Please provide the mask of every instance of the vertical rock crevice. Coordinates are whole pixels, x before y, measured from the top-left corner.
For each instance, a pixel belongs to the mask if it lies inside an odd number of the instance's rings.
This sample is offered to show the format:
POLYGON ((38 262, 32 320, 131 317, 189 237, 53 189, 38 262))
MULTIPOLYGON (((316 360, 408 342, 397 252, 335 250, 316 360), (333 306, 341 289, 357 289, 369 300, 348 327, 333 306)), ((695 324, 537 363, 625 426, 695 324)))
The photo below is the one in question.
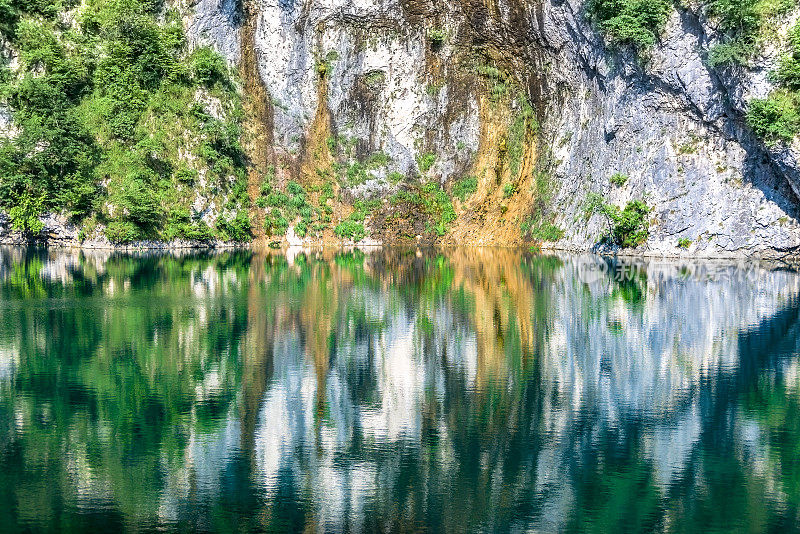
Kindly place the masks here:
POLYGON ((256 245, 263 245, 265 240, 264 223, 264 212, 256 206, 256 201, 260 195, 262 182, 275 164, 274 141, 274 107, 270 96, 262 80, 259 69, 259 50, 256 40, 257 25, 260 14, 258 2, 254 0, 244 0, 242 7, 242 21, 240 33, 241 47, 239 71, 242 80, 244 97, 243 101, 245 116, 245 149, 248 156, 248 192, 251 202, 250 214, 256 245))

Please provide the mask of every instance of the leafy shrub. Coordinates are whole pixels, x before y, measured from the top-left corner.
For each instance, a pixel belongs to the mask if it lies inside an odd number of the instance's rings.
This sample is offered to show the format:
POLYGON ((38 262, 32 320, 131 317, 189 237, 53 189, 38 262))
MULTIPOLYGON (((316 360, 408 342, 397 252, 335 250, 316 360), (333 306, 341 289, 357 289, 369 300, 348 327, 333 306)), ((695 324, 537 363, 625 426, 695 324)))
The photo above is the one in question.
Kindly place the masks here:
POLYGON ((476 177, 472 176, 468 176, 456 182, 453 186, 453 196, 458 197, 463 203, 469 197, 477 191, 478 181, 476 177))
POLYGON ((503 197, 505 198, 509 198, 514 195, 517 191, 517 189, 515 185, 511 183, 508 183, 503 186, 503 197))
POLYGON ((273 191, 265 196, 267 206, 278 208, 286 206, 289 202, 289 197, 282 192, 278 191, 273 191))
POLYGON ((440 236, 445 235, 449 229, 450 224, 456 220, 457 216, 451 199, 439 183, 428 183, 416 190, 400 190, 389 199, 392 205, 407 203, 417 206, 420 211, 432 219, 427 231, 434 231, 440 236))
POLYGON ((180 206, 173 206, 169 211, 166 224, 161 236, 165 240, 169 241, 180 238, 197 241, 208 241, 214 238, 214 231, 202 220, 193 220, 188 208, 180 206))
POLYGON ((677 243, 678 247, 683 249, 687 249, 691 246, 692 242, 693 241, 687 238, 680 238, 677 243))
POLYGON ((381 203, 379 199, 368 200, 356 199, 353 204, 354 210, 350 217, 353 220, 362 221, 380 207, 381 203))
POLYGON ((179 182, 184 183, 188 185, 193 185, 198 178, 199 174, 197 170, 184 167, 179 169, 174 173, 175 179, 179 182))
POLYGON ((624 174, 620 173, 615 173, 609 178, 609 182, 613 185, 620 187, 624 186, 628 180, 628 176, 624 174))
POLYGON ((159 226, 163 218, 163 210, 153 189, 141 178, 137 176, 129 179, 126 185, 123 186, 122 194, 118 197, 118 204, 126 213, 125 218, 133 223, 146 233, 148 231, 159 226))
POLYGON ((186 229, 184 235, 186 239, 198 241, 208 241, 213 239, 214 235, 213 231, 204 221, 200 220, 192 223, 186 229))
POLYGON ((224 59, 208 47, 200 47, 194 51, 190 59, 192 74, 195 79, 199 84, 210 88, 219 83, 223 84, 228 83, 228 69, 224 59))
MULTIPOLYGON (((773 73, 775 79, 783 88, 773 91, 766 99, 755 99, 749 102, 747 117, 748 123, 755 133, 764 139, 768 145, 791 142, 800 132, 800 22, 789 31, 789 53, 781 57, 779 69, 773 73)), ((777 10, 786 9, 782 2, 778 2, 777 10)), ((759 12, 754 12, 751 18, 757 16, 759 12)), ((748 19, 750 25, 757 24, 748 19)))
POLYGON ((454 207, 450 198, 438 183, 430 183, 424 185, 421 190, 421 203, 425 211, 433 218, 434 222, 433 230, 441 237, 447 233, 450 224, 456 220, 456 215, 454 207))
POLYGON ((442 82, 436 82, 438 83, 433 83, 426 85, 426 94, 434 98, 440 94, 442 89, 446 85, 442 82))
POLYGON ((291 195, 296 196, 305 197, 306 192, 302 185, 294 181, 290 181, 287 185, 287 192, 291 195))
MULTIPOLYGON (((368 72, 364 76, 364 80, 365 84, 369 87, 376 87, 382 85, 386 79, 386 75, 384 71, 380 70, 373 70, 368 72)), ((331 152, 334 152, 336 145, 336 138, 331 136, 328 140, 328 145, 331 152)))
POLYGON ((720 29, 728 35, 726 41, 712 49, 709 58, 709 63, 713 66, 735 63, 741 64, 746 63, 755 50, 755 38, 761 23, 761 18, 756 8, 758 0, 712 0, 708 5, 708 14, 720 21, 720 29))
POLYGON ((651 210, 642 200, 635 200, 630 202, 621 210, 615 206, 606 206, 604 211, 613 223, 611 234, 611 240, 616 244, 624 248, 633 248, 638 246, 645 242, 649 233, 649 224, 647 217, 651 210))
POLYGON ((747 115, 747 120, 754 132, 763 138, 770 144, 781 142, 790 142, 800 131, 800 115, 796 96, 783 90, 772 93, 767 99, 755 99, 750 102, 747 115))
POLYGON ((361 240, 367 235, 363 224, 354 221, 349 219, 344 220, 335 227, 334 232, 340 239, 348 239, 357 242, 361 240))
POLYGON ((417 156, 417 162, 420 170, 423 174, 428 172, 432 168, 436 162, 438 156, 434 153, 428 152, 417 156))
POLYGON ((591 0, 588 5, 588 12, 596 20, 607 39, 616 44, 631 44, 641 51, 653 46, 665 25, 672 7, 670 0, 591 0))
POLYGON ((789 39, 790 49, 789 53, 781 58, 780 66, 775 75, 776 80, 786 87, 794 91, 800 90, 800 22, 793 27, 789 33, 789 39))
POLYGON ((14 206, 10 209, 8 214, 12 224, 12 228, 23 233, 35 235, 40 233, 44 226, 39 218, 43 211, 44 201, 44 196, 34 196, 27 191, 20 196, 14 206))
POLYGON ((383 152, 379 151, 371 155, 367 161, 366 166, 370 169, 376 169, 387 166, 391 161, 391 157, 383 152))
POLYGON ((129 243, 137 240, 141 238, 140 230, 136 225, 129 221, 124 221, 116 220, 109 223, 106 227, 104 233, 110 242, 122 244, 129 243))
POLYGON ((729 64, 746 64, 755 51, 755 47, 754 43, 739 39, 741 40, 732 40, 716 45, 709 51, 708 62, 711 67, 716 67, 729 64))
POLYGON ((365 166, 361 163, 356 161, 347 167, 346 176, 347 183, 350 187, 362 184, 368 181, 370 177, 365 166))
POLYGON ((275 209, 271 214, 266 215, 264 225, 266 233, 271 236, 281 236, 285 235, 289 225, 288 220, 284 217, 279 209, 275 209))
POLYGON ((709 59, 709 65, 714 66, 729 64, 743 64, 747 63, 756 50, 760 30, 769 19, 784 13, 793 7, 793 0, 775 0, 771 1, 757 0, 711 0, 708 4, 708 14, 719 21, 719 27, 725 35, 725 41, 710 50, 709 59))
POLYGON ((708 14, 720 21, 720 29, 729 32, 735 32, 748 35, 758 31, 761 20, 761 16, 757 9, 759 0, 711 0, 708 4, 708 14))
POLYGON ((446 36, 444 31, 438 28, 432 28, 428 33, 428 37, 434 47, 440 47, 444 43, 446 36))
POLYGON ((645 242, 649 234, 649 222, 647 218, 651 210, 644 201, 638 200, 630 201, 623 209, 605 202, 601 195, 590 193, 587 197, 584 207, 584 213, 587 218, 595 213, 601 213, 608 220, 609 231, 603 240, 624 248, 634 248, 645 242))
POLYGON ((252 238, 251 229, 251 222, 249 216, 245 210, 238 211, 233 219, 229 221, 223 216, 219 217, 216 224, 218 233, 222 239, 227 241, 242 242, 248 241, 252 238))

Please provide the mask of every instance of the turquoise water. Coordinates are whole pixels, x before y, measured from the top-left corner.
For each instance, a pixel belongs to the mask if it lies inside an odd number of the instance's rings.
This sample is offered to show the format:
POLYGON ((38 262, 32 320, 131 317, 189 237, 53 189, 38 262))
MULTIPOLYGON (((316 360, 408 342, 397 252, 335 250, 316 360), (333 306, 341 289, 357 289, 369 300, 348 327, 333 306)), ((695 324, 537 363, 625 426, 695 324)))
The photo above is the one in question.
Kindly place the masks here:
POLYGON ((619 261, 577 256, 540 256, 506 250, 381 251, 259 255, 251 253, 138 255, 0 249, 0 530, 373 531, 753 531, 800 531, 800 277, 791 270, 753 264, 619 261))

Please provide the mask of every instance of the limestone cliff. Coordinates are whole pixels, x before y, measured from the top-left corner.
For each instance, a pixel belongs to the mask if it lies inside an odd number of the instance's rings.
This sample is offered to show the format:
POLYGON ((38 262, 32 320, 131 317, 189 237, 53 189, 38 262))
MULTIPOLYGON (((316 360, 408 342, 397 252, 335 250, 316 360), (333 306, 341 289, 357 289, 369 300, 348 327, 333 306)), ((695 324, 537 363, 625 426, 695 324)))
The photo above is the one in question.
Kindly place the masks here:
MULTIPOLYGON (((181 217, 213 223, 225 213, 261 245, 341 243, 431 243, 477 245, 534 245, 576 250, 625 248, 636 253, 712 256, 787 256, 800 250, 799 212, 800 166, 799 143, 767 143, 750 129, 745 118, 754 99, 763 98, 776 89, 773 75, 798 17, 797 5, 770 20, 770 39, 758 47, 747 66, 710 66, 709 51, 726 38, 704 1, 669 5, 669 19, 659 27, 655 44, 644 51, 612 43, 589 14, 591 0, 250 0, 182 0, 166 4, 171 17, 178 13, 191 51, 211 46, 239 73, 234 85, 242 97, 245 160, 214 188, 219 200, 197 190, 194 205, 181 207, 181 217), (236 186, 236 175, 247 179, 247 194, 236 193, 236 186), (611 225, 628 223, 629 239, 611 225)), ((88 233, 79 226, 64 230, 64 213, 44 216, 45 232, 71 242, 88 233)), ((0 98, 0 136, 15 136, 14 115, 0 98)), ((115 211, 109 202, 93 225, 98 236, 115 211)), ((11 73, 17 71, 13 47, 3 40, 0 48, 11 73)), ((8 218, 0 214, 0 239, 8 241, 8 218)), ((178 167, 196 162, 178 150, 178 167)), ((147 237, 169 239, 168 232, 154 231, 147 237)), ((177 189, 188 199, 187 185, 178 181, 177 189)), ((170 217, 172 205, 157 208, 170 217)))
MULTIPOLYGON (((763 51, 754 68, 709 68, 706 52, 720 37, 700 9, 676 8, 655 48, 643 60, 630 50, 610 49, 586 16, 584 0, 500 0, 445 2, 414 0, 251 0, 246 6, 203 0, 194 6, 193 26, 236 63, 252 53, 244 74, 259 77, 268 100, 257 128, 268 129, 270 165, 275 165, 278 182, 294 179, 304 183, 322 176, 346 176, 336 181, 338 198, 345 205, 356 199, 380 198, 382 206, 368 213, 365 224, 375 240, 421 239, 462 244, 519 244, 525 242, 524 221, 545 220, 565 231, 555 247, 587 250, 597 245, 606 227, 604 216, 585 211, 587 195, 597 192, 619 207, 631 199, 642 199, 652 208, 648 240, 640 251, 680 253, 679 242, 697 255, 780 254, 796 250, 800 242, 796 193, 800 190, 796 149, 767 147, 750 132, 743 119, 748 100, 771 90, 768 73, 774 67, 780 47, 763 51), (436 233, 403 211, 403 200, 387 201, 411 182, 439 182, 449 191, 465 175, 477 178, 477 190, 455 201, 456 220, 436 233), (360 161, 366 171, 348 181, 346 171, 360 161), (629 179, 615 185, 608 180, 616 173, 629 179), (369 164, 375 153, 387 156, 369 164)), ((332 224, 348 213, 337 205, 332 224)))

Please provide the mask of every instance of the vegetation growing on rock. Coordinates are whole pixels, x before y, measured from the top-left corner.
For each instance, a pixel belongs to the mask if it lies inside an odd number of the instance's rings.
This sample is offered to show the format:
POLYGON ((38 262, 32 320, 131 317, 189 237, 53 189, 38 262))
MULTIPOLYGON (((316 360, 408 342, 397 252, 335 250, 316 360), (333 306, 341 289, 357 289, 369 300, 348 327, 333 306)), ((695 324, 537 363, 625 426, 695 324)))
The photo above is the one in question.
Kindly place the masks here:
POLYGON ((450 197, 440 184, 431 182, 421 186, 397 192, 391 199, 391 204, 396 205, 402 203, 410 204, 418 207, 418 212, 425 215, 430 221, 426 229, 441 237, 447 233, 451 224, 455 221, 457 216, 450 197))
POLYGON ((642 51, 653 46, 665 25, 673 4, 668 0, 590 0, 586 10, 597 23, 608 40, 613 44, 626 45, 633 45, 637 50, 642 51))
POLYGON ((458 198, 463 202, 477 191, 478 181, 475 176, 467 176, 455 182, 453 186, 453 196, 458 198))
POLYGON ((634 200, 627 203, 622 209, 612 204, 607 203, 601 195, 594 193, 588 195, 585 203, 584 212, 587 218, 596 213, 600 214, 607 220, 608 231, 601 241, 624 248, 634 248, 644 243, 649 235, 649 222, 647 218, 652 210, 643 200, 634 200))
POLYGON ((789 51, 781 59, 780 66, 774 76, 780 87, 765 99, 755 99, 750 102, 747 120, 754 131, 769 143, 789 142, 800 133, 800 22, 789 33, 789 51))
POLYGON ((791 0, 711 0, 708 4, 708 14, 719 22, 719 28, 724 34, 724 41, 716 46, 709 52, 709 63, 713 66, 728 64, 746 64, 755 52, 761 39, 762 29, 766 26, 767 22, 795 7, 796 3, 791 0))
POLYGON ((628 180, 628 176, 624 174, 620 173, 615 173, 609 178, 609 182, 613 185, 620 187, 624 186, 628 180))
POLYGON ((36 234, 36 216, 47 211, 64 211, 74 220, 93 218, 106 225, 108 239, 121 242, 150 238, 162 239, 208 237, 238 240, 249 240, 248 199, 245 185, 244 156, 240 143, 242 113, 236 87, 225 61, 209 49, 188 50, 179 13, 150 0, 91 0, 83 5, 13 1, 0 4, 1 30, 19 56, 19 67, 0 77, 0 96, 11 109, 20 134, 0 142, 0 207, 9 213, 15 226, 36 234), (202 187, 207 197, 215 197, 217 217, 212 231, 192 206, 196 191, 202 187), (69 10, 74 17, 61 16, 69 10))

